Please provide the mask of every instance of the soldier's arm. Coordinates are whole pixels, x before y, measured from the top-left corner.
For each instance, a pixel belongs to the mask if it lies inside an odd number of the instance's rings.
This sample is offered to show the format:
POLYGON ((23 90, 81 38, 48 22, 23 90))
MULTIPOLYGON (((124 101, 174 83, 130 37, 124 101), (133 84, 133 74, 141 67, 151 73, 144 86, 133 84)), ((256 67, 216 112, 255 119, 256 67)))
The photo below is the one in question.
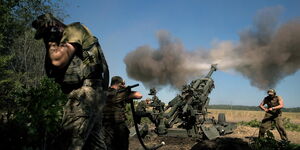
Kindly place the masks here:
POLYGON ((268 109, 264 107, 265 103, 265 100, 264 100, 260 103, 259 107, 266 112, 268 111, 268 109))
POLYGON ((142 94, 139 92, 133 92, 129 95, 129 99, 141 99, 142 98, 142 94))
POLYGON ((47 50, 48 48, 49 57, 51 61, 51 64, 56 67, 61 68, 65 67, 70 61, 74 54, 76 50, 76 49, 72 44, 68 43, 66 43, 58 45, 57 44, 56 42, 50 42, 49 41, 47 50))
POLYGON ((280 109, 284 107, 284 105, 282 97, 278 96, 279 104, 279 105, 271 108, 269 109, 275 110, 280 109))

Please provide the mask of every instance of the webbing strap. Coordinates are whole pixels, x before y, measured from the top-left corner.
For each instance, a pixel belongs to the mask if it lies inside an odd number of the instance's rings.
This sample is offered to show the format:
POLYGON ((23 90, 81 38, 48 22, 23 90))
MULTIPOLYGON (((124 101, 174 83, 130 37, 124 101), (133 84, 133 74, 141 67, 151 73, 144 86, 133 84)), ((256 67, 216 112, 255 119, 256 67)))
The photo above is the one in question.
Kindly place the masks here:
POLYGON ((102 50, 97 38, 95 36, 94 39, 95 37, 95 42, 92 44, 87 48, 83 49, 83 56, 84 58, 83 63, 89 63, 86 61, 89 61, 93 56, 93 54, 89 51, 95 46, 96 46, 99 54, 99 58, 101 59, 102 71, 103 71, 101 75, 103 79, 102 85, 104 90, 106 91, 108 89, 109 83, 109 72, 108 65, 102 50))

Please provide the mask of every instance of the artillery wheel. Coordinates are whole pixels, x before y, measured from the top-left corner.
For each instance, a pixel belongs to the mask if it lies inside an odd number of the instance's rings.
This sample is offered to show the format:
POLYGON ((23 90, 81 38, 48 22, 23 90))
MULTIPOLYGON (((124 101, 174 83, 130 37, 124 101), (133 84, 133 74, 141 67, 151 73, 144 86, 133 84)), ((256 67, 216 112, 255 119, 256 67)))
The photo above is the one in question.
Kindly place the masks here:
POLYGON ((219 113, 218 116, 218 124, 224 124, 226 121, 225 114, 223 113, 219 113))

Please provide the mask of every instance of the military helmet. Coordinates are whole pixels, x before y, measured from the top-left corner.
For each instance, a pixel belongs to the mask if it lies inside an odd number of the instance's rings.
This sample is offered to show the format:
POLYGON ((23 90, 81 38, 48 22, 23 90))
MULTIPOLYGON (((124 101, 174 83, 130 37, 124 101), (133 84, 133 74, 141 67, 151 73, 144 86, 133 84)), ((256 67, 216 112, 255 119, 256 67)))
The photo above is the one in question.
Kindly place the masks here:
POLYGON ((268 89, 267 93, 271 92, 275 94, 273 95, 276 95, 276 93, 275 89, 268 89))
POLYGON ((147 95, 155 95, 157 92, 155 88, 151 88, 149 94, 147 95))

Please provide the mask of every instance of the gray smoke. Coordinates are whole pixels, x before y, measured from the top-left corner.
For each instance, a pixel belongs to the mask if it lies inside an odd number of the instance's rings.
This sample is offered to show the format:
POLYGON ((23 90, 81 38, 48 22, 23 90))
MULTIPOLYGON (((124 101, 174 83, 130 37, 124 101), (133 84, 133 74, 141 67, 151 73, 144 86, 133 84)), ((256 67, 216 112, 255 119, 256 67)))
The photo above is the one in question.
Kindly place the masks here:
POLYGON ((265 88, 275 87, 278 82, 285 77, 294 73, 300 68, 300 19, 295 19, 290 21, 277 27, 278 23, 277 19, 280 13, 281 9, 277 7, 278 8, 271 8, 265 9, 259 12, 255 20, 253 28, 245 31, 240 34, 240 43, 234 51, 239 54, 244 61, 233 69, 241 73, 246 77, 250 79, 251 84, 261 89, 267 89, 265 88))
POLYGON ((282 10, 281 6, 264 9, 258 12, 256 16, 252 27, 240 32, 240 40, 238 44, 234 44, 230 41, 215 42, 209 51, 198 50, 191 52, 186 50, 180 41, 173 38, 165 31, 158 31, 159 48, 155 49, 148 46, 142 46, 127 55, 124 60, 126 64, 129 77, 140 81, 149 87, 153 86, 168 85, 175 87, 179 87, 184 84, 190 79, 196 76, 202 75, 209 70, 210 64, 214 63, 218 63, 218 69, 225 71, 234 71, 240 73, 244 76, 249 79, 252 85, 262 89, 273 87, 283 78, 296 72, 300 67, 300 19, 291 20, 283 24, 279 24, 278 18, 282 10))
MULTIPOLYGON (((142 46, 127 55, 124 60, 126 64, 126 69, 128 76, 134 79, 141 81, 148 87, 159 86, 168 84, 173 86, 178 87, 182 86, 189 78, 194 76, 201 72, 201 70, 196 70, 190 67, 185 63, 189 62, 187 58, 192 57, 192 53, 187 52, 184 48, 180 41, 173 39, 168 32, 164 31, 160 31, 157 35, 159 42, 159 49, 154 49, 148 46, 142 46)), ((198 56, 201 57, 201 55, 198 56)))

